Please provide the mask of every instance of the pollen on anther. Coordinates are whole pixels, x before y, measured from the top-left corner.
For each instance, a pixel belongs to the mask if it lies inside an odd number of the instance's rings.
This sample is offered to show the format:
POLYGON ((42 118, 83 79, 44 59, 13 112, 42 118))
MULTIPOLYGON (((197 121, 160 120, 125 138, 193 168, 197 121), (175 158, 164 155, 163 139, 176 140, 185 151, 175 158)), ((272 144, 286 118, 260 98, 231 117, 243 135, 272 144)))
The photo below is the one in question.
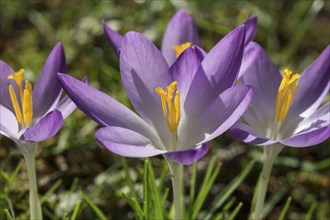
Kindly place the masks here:
POLYGON ((17 120, 17 121, 20 125, 24 127, 28 126, 32 124, 33 110, 32 91, 32 87, 31 83, 26 80, 24 90, 23 89, 23 84, 22 82, 24 74, 24 69, 20 69, 20 70, 8 76, 8 79, 10 79, 14 81, 18 88, 20 96, 20 101, 16 96, 16 94, 12 85, 9 85, 9 91, 10 97, 12 104, 17 120))
POLYGON ((192 45, 191 44, 190 42, 185 42, 187 43, 184 43, 180 45, 176 45, 172 46, 172 48, 175 52, 176 53, 176 57, 179 57, 181 54, 182 53, 188 48, 192 45))
POLYGON ((168 127, 171 132, 175 132, 177 128, 180 118, 180 92, 175 90, 179 82, 175 81, 170 84, 170 85, 166 87, 167 91, 168 92, 164 91, 161 87, 156 88, 156 93, 160 95, 162 107, 163 112, 166 123, 168 127))
POLYGON ((294 98, 298 85, 298 80, 300 76, 299 74, 293 74, 289 69, 285 69, 283 72, 283 78, 279 87, 276 98, 275 109, 275 114, 276 120, 280 122, 284 120, 290 108, 294 98))
POLYGON ((24 69, 20 69, 20 70, 16 72, 9 75, 8 78, 9 79, 14 80, 16 84, 18 87, 21 99, 23 98, 23 87, 22 82, 24 74, 24 69))

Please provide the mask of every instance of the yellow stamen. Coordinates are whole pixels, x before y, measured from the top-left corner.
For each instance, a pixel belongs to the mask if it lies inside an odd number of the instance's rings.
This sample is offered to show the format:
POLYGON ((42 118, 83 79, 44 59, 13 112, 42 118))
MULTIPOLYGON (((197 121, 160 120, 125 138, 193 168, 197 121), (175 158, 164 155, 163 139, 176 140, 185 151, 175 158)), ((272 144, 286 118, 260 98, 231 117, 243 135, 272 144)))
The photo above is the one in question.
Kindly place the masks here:
POLYGON ((20 69, 20 70, 8 76, 8 79, 11 79, 15 81, 19 89, 19 91, 21 99, 23 99, 23 94, 22 81, 24 74, 24 69, 20 69))
POLYGON ((279 87, 278 92, 276 97, 275 112, 275 117, 277 121, 282 122, 285 118, 293 101, 298 85, 298 81, 297 81, 300 76, 299 74, 293 74, 289 69, 285 69, 283 72, 283 78, 279 87))
POLYGON ((18 103, 16 95, 14 90, 12 86, 13 85, 9 85, 9 90, 10 96, 12 103, 16 116, 17 120, 19 124, 22 124, 23 119, 19 104, 18 103))
POLYGON ((176 111, 176 115, 175 119, 177 125, 180 119, 180 114, 181 116, 180 111, 180 92, 178 91, 176 91, 176 94, 174 100, 174 105, 177 112, 176 111))
POLYGON ((23 110, 24 126, 28 126, 31 125, 32 121, 32 114, 33 110, 32 105, 32 87, 30 83, 26 80, 25 84, 24 95, 22 103, 23 110))
POLYGON ((187 43, 184 43, 180 45, 176 45, 172 46, 172 48, 176 53, 176 57, 179 57, 181 53, 182 53, 188 48, 192 45, 191 44, 190 42, 185 42, 187 43))
POLYGON ((8 79, 14 80, 19 90, 21 101, 21 107, 18 103, 16 95, 12 85, 9 85, 9 90, 10 96, 17 120, 19 124, 25 127, 31 125, 32 121, 33 114, 32 95, 32 85, 26 79, 25 83, 25 87, 23 92, 23 84, 22 82, 24 74, 24 69, 20 69, 20 70, 8 76, 8 79))
POLYGON ((160 87, 156 88, 156 93, 160 95, 162 106, 163 111, 165 120, 168 127, 171 132, 176 132, 177 127, 180 119, 180 92, 178 91, 175 92, 174 97, 173 96, 174 91, 175 91, 178 84, 178 83, 179 82, 175 81, 170 84, 170 85, 165 88, 167 88, 167 92, 166 92, 160 87))

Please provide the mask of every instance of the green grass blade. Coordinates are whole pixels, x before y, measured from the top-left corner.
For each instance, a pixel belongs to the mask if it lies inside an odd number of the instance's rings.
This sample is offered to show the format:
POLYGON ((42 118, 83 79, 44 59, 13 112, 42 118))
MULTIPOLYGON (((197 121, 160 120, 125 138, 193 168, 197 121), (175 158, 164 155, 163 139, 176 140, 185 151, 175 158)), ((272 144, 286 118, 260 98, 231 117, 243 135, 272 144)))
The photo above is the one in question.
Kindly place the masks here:
POLYGON ((315 166, 317 170, 322 170, 329 169, 330 167, 330 158, 328 158, 323 160, 322 160, 316 163, 315 166))
POLYGON ((192 210, 192 214, 190 215, 190 219, 196 219, 197 215, 203 204, 215 180, 219 173, 221 168, 221 164, 218 164, 216 168, 214 168, 216 161, 216 156, 213 156, 210 163, 205 176, 204 177, 203 182, 200 189, 195 202, 194 203, 192 210))
POLYGON ((194 163, 191 167, 192 171, 190 185, 189 201, 190 201, 187 212, 189 217, 192 212, 193 204, 194 198, 195 200, 196 183, 197 167, 197 163, 194 163))
POLYGON ((163 189, 166 177, 169 171, 169 169, 165 161, 163 164, 163 170, 159 179, 159 183, 158 185, 159 191, 163 191, 161 190, 163 189))
POLYGON ((19 164, 17 166, 14 171, 10 176, 8 182, 8 186, 10 187, 14 180, 21 168, 24 162, 24 160, 20 160, 19 164))
POLYGON ((46 220, 47 219, 54 220, 58 220, 59 218, 47 208, 46 207, 42 207, 42 210, 46 217, 47 216, 46 220))
POLYGON ((148 166, 149 160, 147 159, 146 158, 144 164, 143 181, 143 192, 144 196, 143 201, 143 211, 145 218, 145 219, 149 219, 149 203, 150 205, 149 198, 149 194, 148 190, 149 188, 148 183, 149 185, 148 179, 149 171, 148 166))
POLYGON ((236 199, 235 197, 232 197, 224 206, 220 213, 216 214, 214 218, 213 216, 212 219, 220 220, 224 218, 226 212, 231 208, 234 203, 236 199))
POLYGON ((49 197, 50 196, 59 188, 62 183, 62 179, 61 181, 60 179, 56 181, 51 187, 40 199, 40 203, 43 204, 49 197))
POLYGON ((213 201, 210 207, 211 207, 207 212, 207 213, 204 218, 205 219, 211 219, 211 218, 213 214, 229 197, 236 189, 251 171, 255 163, 254 159, 253 161, 249 162, 248 164, 238 176, 230 182, 227 186, 213 201))
POLYGON ((129 197, 128 195, 124 194, 123 195, 123 196, 132 208, 134 211, 136 219, 142 220, 144 219, 143 214, 143 212, 137 200, 133 197, 129 197))
POLYGON ((0 170, 0 175, 7 181, 8 181, 10 177, 9 176, 6 172, 1 169, 0 170))
POLYGON ((303 18, 303 16, 307 13, 313 2, 311 1, 304 1, 299 4, 298 4, 294 7, 292 9, 288 15, 286 17, 284 22, 285 24, 289 24, 291 23, 295 26, 299 25, 299 23, 303 18))
POLYGON ((279 220, 285 220, 285 217, 288 210, 290 204, 292 200, 292 197, 289 197, 286 202, 285 205, 280 214, 279 220))
POLYGON ((71 220, 76 220, 77 215, 80 208, 81 201, 79 200, 76 205, 74 209, 73 213, 71 217, 71 220))
POLYGON ((8 209, 6 209, 4 210, 7 218, 7 220, 13 220, 13 218, 12 218, 8 209))
POLYGON ((79 180, 76 176, 73 181, 72 185, 71 185, 69 190, 70 194, 73 194, 76 190, 79 180))
POLYGON ((231 28, 223 25, 219 25, 212 22, 210 22, 206 20, 201 20, 199 21, 198 22, 198 27, 205 30, 214 32, 219 34, 224 35, 228 34, 231 30, 231 28))
POLYGON ((255 209, 256 202, 257 198, 258 191, 260 180, 259 181, 260 176, 259 174, 259 176, 256 187, 255 187, 252 199, 250 210, 249 214, 248 219, 251 219, 252 217, 253 212, 255 209))
POLYGON ((213 218, 216 220, 223 220, 224 218, 223 212, 222 212, 218 214, 213 218))
POLYGON ((317 207, 317 202, 316 202, 312 203, 312 204, 308 211, 306 215, 305 220, 312 220, 313 214, 317 207))
POLYGON ((169 194, 170 189, 168 188, 166 188, 163 194, 161 204, 162 202, 163 207, 165 207, 166 200, 169 194))
MULTIPOLYGON (((162 219, 163 217, 162 213, 163 213, 162 203, 160 197, 158 187, 156 183, 156 181, 153 168, 151 164, 152 163, 147 163, 148 171, 149 169, 148 173, 149 175, 147 176, 149 184, 148 184, 150 188, 150 195, 151 197, 150 202, 152 202, 153 212, 153 217, 151 218, 158 219, 162 219)), ((150 205, 149 207, 151 207, 150 205)))
POLYGON ((223 209, 222 210, 223 213, 229 210, 232 206, 236 200, 235 196, 234 198, 233 196, 225 205, 223 209))
POLYGON ((132 180, 129 174, 129 168, 127 163, 127 159, 123 157, 121 157, 121 160, 124 168, 125 178, 126 183, 130 190, 130 194, 136 199, 134 200, 138 200, 138 197, 135 190, 133 181, 132 180))
POLYGON ((291 183, 290 185, 289 181, 290 183, 289 179, 287 182, 283 184, 277 192, 277 193, 272 196, 269 201, 267 201, 263 212, 263 216, 266 217, 267 217, 271 210, 273 210, 273 209, 278 202, 282 199, 285 194, 289 191, 291 183))
POLYGON ((65 212, 62 219, 65 220, 69 220, 68 216, 69 215, 65 212))
POLYGON ((93 210, 98 217, 102 220, 107 220, 107 218, 105 214, 88 198, 88 196, 81 191, 80 194, 87 203, 93 210))
POLYGON ((235 218, 242 206, 242 202, 241 201, 238 205, 233 211, 228 218, 228 220, 234 220, 235 218))
POLYGON ((289 59, 294 55, 301 44, 301 42, 312 22, 323 7, 324 5, 325 4, 321 1, 315 1, 311 4, 309 9, 305 17, 299 20, 295 29, 290 38, 290 40, 288 45, 283 52, 284 61, 289 59))
POLYGON ((4 188, 4 193, 7 197, 9 192, 9 191, 12 184, 17 175, 21 168, 24 162, 23 158, 16 167, 14 171, 11 174, 11 175, 8 174, 1 169, 0 170, 0 175, 4 177, 3 178, 7 181, 7 187, 4 188))
POLYGON ((1 194, 0 195, 0 200, 1 198, 5 200, 6 200, 6 201, 8 205, 9 210, 11 214, 11 217, 15 220, 15 214, 14 210, 13 205, 10 198, 8 196, 1 194))

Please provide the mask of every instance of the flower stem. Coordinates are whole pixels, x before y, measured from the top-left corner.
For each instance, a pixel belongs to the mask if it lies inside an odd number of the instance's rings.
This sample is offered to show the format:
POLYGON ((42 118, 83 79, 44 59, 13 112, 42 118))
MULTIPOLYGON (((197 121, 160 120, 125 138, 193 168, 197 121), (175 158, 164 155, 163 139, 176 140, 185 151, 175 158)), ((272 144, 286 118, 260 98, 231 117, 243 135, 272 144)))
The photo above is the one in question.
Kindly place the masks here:
POLYGON ((175 163, 169 160, 167 160, 170 168, 172 183, 173 189, 174 217, 175 220, 183 219, 184 215, 184 184, 183 177, 184 179, 183 170, 183 166, 184 165, 175 163))
POLYGON ((264 146, 264 159, 262 172, 261 172, 258 180, 257 189, 257 195, 255 208, 252 215, 252 219, 259 220, 263 219, 264 204, 267 190, 269 181, 270 174, 275 160, 280 152, 283 148, 283 145, 272 145, 270 146, 264 146))
POLYGON ((24 156, 27 168, 28 177, 29 183, 29 197, 30 215, 30 219, 33 220, 42 220, 42 215, 41 204, 38 197, 37 180, 36 176, 35 161, 35 153, 37 146, 37 145, 33 146, 29 145, 31 146, 24 146, 28 149, 22 150, 22 152, 24 156))

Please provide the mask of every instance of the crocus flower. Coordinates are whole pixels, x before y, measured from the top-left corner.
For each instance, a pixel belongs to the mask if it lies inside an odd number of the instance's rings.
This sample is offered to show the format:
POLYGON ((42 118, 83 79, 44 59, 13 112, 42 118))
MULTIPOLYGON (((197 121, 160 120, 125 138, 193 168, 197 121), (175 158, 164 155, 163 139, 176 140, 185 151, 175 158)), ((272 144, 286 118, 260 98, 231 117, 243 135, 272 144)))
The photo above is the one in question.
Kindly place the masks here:
POLYGON ((241 76, 240 80, 242 84, 250 85, 254 88, 255 94, 250 107, 242 118, 244 122, 237 122, 230 130, 231 135, 244 142, 259 145, 269 145, 277 143, 292 147, 305 147, 319 144, 329 137, 330 133, 329 120, 330 122, 330 105, 327 103, 321 107, 320 106, 323 100, 329 91, 330 67, 330 46, 328 46, 316 60, 299 75, 287 69, 284 70, 282 75, 261 47, 256 43, 251 42, 246 48, 244 53, 241 70, 241 76))
POLYGON ((14 141, 23 155, 26 162, 29 182, 29 187, 30 219, 42 219, 41 205, 38 196, 35 166, 35 153, 39 142, 50 138, 56 134, 62 126, 64 118, 68 116, 76 107, 74 103, 67 97, 61 99, 62 89, 56 74, 59 72, 66 72, 66 64, 64 52, 62 45, 59 42, 53 49, 46 61, 43 69, 32 90, 32 84, 27 81, 23 82, 24 72, 24 68, 16 72, 4 62, 0 60, 0 90, 1 94, 0 105, 0 133, 14 141))
POLYGON ((208 148, 206 143, 224 132, 237 121, 240 116, 244 113, 252 98, 252 89, 248 86, 234 86, 240 66, 244 45, 244 25, 237 28, 223 38, 207 55, 196 47, 190 47, 183 51, 170 68, 164 57, 154 45, 139 33, 131 32, 126 34, 121 45, 120 60, 120 67, 122 80, 128 96, 137 113, 132 111, 109 96, 67 75, 59 74, 59 78, 65 91, 80 109, 92 119, 104 127, 99 129, 96 133, 96 139, 109 150, 117 154, 128 157, 146 157, 163 154, 175 162, 183 164, 191 164, 203 157, 208 148))
POLYGON ((23 82, 24 68, 16 72, 4 62, 0 60, 0 75, 1 79, 0 86, 1 91, 0 110, 1 114, 0 127, 0 133, 14 141, 19 147, 24 149, 24 147, 20 147, 22 143, 31 142, 39 142, 47 139, 55 135, 63 125, 63 119, 69 115, 76 107, 67 96, 61 100, 62 89, 56 74, 59 72, 66 72, 66 64, 64 52, 62 45, 59 42, 53 49, 46 61, 43 69, 32 90, 32 84, 27 81, 23 82))
POLYGON ((264 156, 263 167, 260 175, 255 193, 256 197, 256 201, 252 216, 253 219, 264 219, 264 204, 268 183, 272 167, 278 155, 285 145, 291 147, 306 147, 318 144, 330 137, 330 104, 328 103, 320 107, 323 100, 329 91, 330 83, 330 46, 328 46, 316 60, 308 67, 303 71, 301 75, 294 73, 288 69, 284 69, 282 76, 262 48, 256 43, 251 42, 245 49, 240 74, 240 82, 245 85, 249 85, 253 87, 255 92, 255 96, 250 106, 242 118, 243 122, 237 122, 230 130, 231 135, 244 142, 256 145, 263 145, 264 156))
MULTIPOLYGON (((178 54, 187 48, 193 45, 196 47, 200 46, 199 38, 196 26, 191 16, 187 14, 184 10, 179 10, 171 19, 168 24, 165 32, 163 38, 161 46, 161 51, 167 62, 170 67, 176 59, 178 54), (173 47, 178 49, 173 51, 173 47)), ((113 30, 103 21, 103 28, 106 35, 108 41, 115 52, 119 56, 120 49, 122 44, 123 37, 118 33, 113 30)), ((245 45, 252 40, 255 34, 257 25, 257 17, 253 16, 244 22, 246 30, 246 34, 245 45)))

